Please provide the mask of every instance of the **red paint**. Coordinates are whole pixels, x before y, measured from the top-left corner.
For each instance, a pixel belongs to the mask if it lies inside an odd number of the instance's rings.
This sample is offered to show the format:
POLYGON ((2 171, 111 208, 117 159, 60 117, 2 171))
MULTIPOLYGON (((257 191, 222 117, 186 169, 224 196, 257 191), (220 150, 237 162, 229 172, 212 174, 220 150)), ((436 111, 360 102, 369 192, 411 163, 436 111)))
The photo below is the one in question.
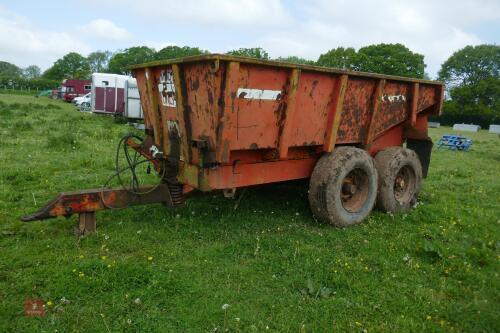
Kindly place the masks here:
POLYGON ((427 137, 427 115, 440 113, 442 83, 366 73, 340 71, 336 69, 288 64, 222 55, 204 55, 136 66, 133 70, 140 92, 147 133, 169 158, 179 161, 176 180, 205 191, 254 185, 309 177, 316 161, 325 150, 348 144, 364 148, 373 154, 387 147, 402 145, 407 136, 427 137), (159 87, 165 72, 172 72, 175 78, 174 105, 164 105, 159 87), (258 91, 276 92, 277 99, 263 98, 258 91), (237 91, 254 91, 250 97, 237 91), (414 83, 419 83, 418 96, 414 92, 414 83), (201 149, 198 142, 205 142, 201 149))

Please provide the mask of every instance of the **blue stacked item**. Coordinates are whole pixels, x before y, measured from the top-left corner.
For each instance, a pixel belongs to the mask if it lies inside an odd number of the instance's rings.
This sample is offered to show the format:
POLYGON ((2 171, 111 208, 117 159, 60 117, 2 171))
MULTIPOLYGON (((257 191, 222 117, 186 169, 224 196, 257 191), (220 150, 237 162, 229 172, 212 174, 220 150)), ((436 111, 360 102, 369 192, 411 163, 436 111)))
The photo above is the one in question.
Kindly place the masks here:
POLYGON ((443 135, 441 139, 437 142, 438 149, 443 148, 447 148, 453 150, 457 150, 468 151, 474 142, 472 140, 462 136, 456 135, 443 135))

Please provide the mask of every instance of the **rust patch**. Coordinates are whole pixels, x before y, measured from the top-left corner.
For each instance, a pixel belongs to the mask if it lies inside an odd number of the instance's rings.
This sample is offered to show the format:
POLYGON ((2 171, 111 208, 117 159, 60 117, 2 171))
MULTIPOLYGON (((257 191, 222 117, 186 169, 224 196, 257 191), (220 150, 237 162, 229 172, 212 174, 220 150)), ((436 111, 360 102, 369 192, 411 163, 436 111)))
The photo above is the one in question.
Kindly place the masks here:
POLYGON ((222 146, 223 144, 222 154, 223 160, 229 160, 229 151, 230 143, 227 139, 223 141, 222 146))
POLYGON ((208 88, 207 94, 209 105, 209 107, 212 107, 214 103, 212 91, 209 89, 208 88))
POLYGON ((195 91, 199 89, 200 82, 199 81, 199 77, 196 77, 195 79, 191 81, 190 89, 193 91, 195 91))
POLYGON ((221 76, 221 85, 220 94, 217 102, 219 110, 218 114, 218 118, 216 122, 216 128, 217 142, 221 143, 220 142, 224 125, 223 116, 224 118, 225 110, 225 98, 224 98, 226 90, 226 84, 227 76, 225 72, 225 67, 226 66, 222 67, 221 76))
POLYGON ((316 88, 318 84, 318 80, 315 80, 312 82, 312 86, 310 91, 309 94, 310 97, 313 98, 313 95, 316 88))
POLYGON ((286 121, 287 113, 286 115, 287 103, 287 97, 289 93, 288 88, 289 90, 290 84, 290 78, 287 78, 285 84, 282 88, 283 95, 282 93, 281 99, 275 111, 276 121, 278 132, 278 134, 275 142, 276 148, 277 146, 278 148, 280 139, 283 133, 284 127, 286 121))
MULTIPOLYGON (((180 85, 182 93, 183 99, 176 102, 179 103, 183 103, 184 107, 184 114, 180 116, 182 116, 184 121, 185 133, 180 133, 185 135, 185 142, 189 142, 192 138, 192 127, 191 116, 192 110, 190 105, 185 105, 184 100, 188 99, 187 98, 187 88, 185 78, 185 72, 183 67, 179 67, 180 85)), ((192 159, 192 149, 191 145, 188 145, 188 156, 186 157, 188 164, 192 159)))

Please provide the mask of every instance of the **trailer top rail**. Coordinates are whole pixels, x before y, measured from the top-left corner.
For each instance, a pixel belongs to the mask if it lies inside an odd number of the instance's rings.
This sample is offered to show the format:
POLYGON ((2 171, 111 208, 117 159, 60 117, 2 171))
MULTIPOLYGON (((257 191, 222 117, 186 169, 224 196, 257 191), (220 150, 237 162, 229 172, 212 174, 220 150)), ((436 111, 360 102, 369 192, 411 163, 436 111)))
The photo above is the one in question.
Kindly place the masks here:
POLYGON ((396 80, 410 82, 414 82, 437 85, 443 85, 443 82, 437 81, 398 76, 389 75, 367 72, 347 70, 337 68, 314 65, 298 64, 274 60, 265 60, 261 59, 230 55, 213 53, 214 54, 205 54, 172 59, 161 60, 148 62, 129 66, 128 69, 135 69, 185 63, 201 61, 228 61, 243 62, 249 64, 262 65, 283 68, 299 69, 313 71, 340 74, 346 74, 352 76, 366 77, 382 79, 396 80))

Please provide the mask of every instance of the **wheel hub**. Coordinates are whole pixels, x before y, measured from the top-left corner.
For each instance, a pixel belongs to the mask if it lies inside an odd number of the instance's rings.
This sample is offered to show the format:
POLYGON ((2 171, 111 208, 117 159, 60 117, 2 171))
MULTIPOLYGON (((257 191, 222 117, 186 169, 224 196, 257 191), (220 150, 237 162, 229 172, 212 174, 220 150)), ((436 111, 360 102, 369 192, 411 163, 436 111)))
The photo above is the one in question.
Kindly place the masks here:
POLYGON ((345 181, 342 187, 342 191, 343 195, 351 195, 351 196, 355 194, 357 190, 356 186, 349 182, 345 181))
POLYGON ((408 166, 403 166, 398 172, 395 178, 394 183, 394 195, 396 200, 401 204, 403 204, 408 201, 412 194, 414 186, 414 175, 411 170, 408 166))
POLYGON ((368 176, 364 170, 360 169, 353 169, 343 180, 341 190, 341 198, 342 204, 345 209, 350 212, 358 212, 363 206, 368 196, 368 191, 369 187, 368 176))

